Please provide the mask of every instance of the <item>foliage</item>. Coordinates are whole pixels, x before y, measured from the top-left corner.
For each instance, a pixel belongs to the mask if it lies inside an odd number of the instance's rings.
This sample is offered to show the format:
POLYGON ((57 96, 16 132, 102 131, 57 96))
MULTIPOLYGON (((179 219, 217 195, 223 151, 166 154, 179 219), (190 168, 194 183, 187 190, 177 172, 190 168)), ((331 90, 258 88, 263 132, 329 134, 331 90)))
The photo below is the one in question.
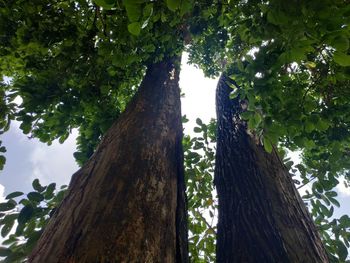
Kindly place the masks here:
POLYGON ((193 129, 198 136, 191 138, 188 134, 184 137, 183 141, 186 182, 188 199, 189 246, 191 262, 215 262, 215 250, 217 211, 217 199, 213 181, 213 177, 215 161, 215 151, 214 147, 216 140, 216 122, 213 120, 207 125, 202 122, 200 118, 196 119, 197 126, 193 129))
POLYGON ((47 186, 42 186, 37 178, 32 182, 33 191, 25 195, 21 192, 14 192, 6 196, 6 202, 0 204, 0 215, 1 237, 6 239, 1 243, 5 246, 0 247, 0 256, 5 258, 2 262, 7 262, 11 263, 16 262, 22 262, 29 254, 40 237, 46 225, 56 209, 63 199, 66 190, 66 186, 61 186, 59 190, 56 190, 56 184, 52 183, 47 186), (21 199, 17 203, 17 199, 21 199))
POLYGON ((29 1, 0 1, 0 30, 1 34, 0 55, 0 76, 12 77, 9 84, 2 83, 2 89, 12 96, 10 102, 18 95, 23 101, 11 117, 21 123, 20 127, 24 133, 37 138, 49 144, 55 139, 64 142, 73 128, 79 128, 78 152, 74 155, 80 164, 84 163, 93 152, 102 135, 119 115, 135 92, 142 78, 146 65, 167 56, 172 56, 181 50, 182 37, 178 28, 178 14, 168 9, 181 9, 177 12, 184 13, 189 7, 174 5, 173 1, 169 1, 169 8, 163 2, 135 1, 78 1, 48 1, 44 0, 29 1), (142 30, 142 35, 135 36, 136 31, 142 30), (141 29, 134 24, 141 24, 141 29))
POLYGON ((13 99, 18 95, 24 100, 11 117, 21 122, 22 131, 48 143, 57 138, 63 143, 73 128, 79 128, 78 151, 75 156, 81 165, 91 155, 101 136, 122 111, 139 84, 147 64, 178 53, 185 48, 189 52, 191 62, 197 64, 209 75, 216 75, 226 68, 241 88, 234 90, 232 95, 246 97, 250 102, 246 117, 250 128, 256 130, 267 150, 272 150, 271 145, 279 142, 293 150, 300 148, 313 153, 305 156, 320 156, 331 160, 327 169, 333 174, 349 169, 348 140, 349 105, 347 101, 349 81, 348 53, 349 47, 349 28, 347 24, 350 11, 345 1, 310 1, 300 4, 296 1, 242 1, 181 1, 175 0, 151 2, 143 0, 106 1, 100 0, 95 2, 75 1, 46 2, 42 0, 19 5, 16 0, 1 6, 3 31, 1 50, 1 76, 12 76, 11 84, 2 84, 13 99), (346 156, 340 162, 338 156, 346 156))
MULTIPOLYGON (((16 109, 16 105, 12 102, 14 96, 10 94, 6 94, 6 92, 4 80, 1 79, 0 82, 0 135, 9 130, 10 126, 10 122, 14 117, 14 113, 16 109)), ((0 170, 2 170, 5 164, 6 159, 4 155, 2 154, 6 152, 6 150, 5 146, 2 146, 2 142, 0 139, 0 170)))

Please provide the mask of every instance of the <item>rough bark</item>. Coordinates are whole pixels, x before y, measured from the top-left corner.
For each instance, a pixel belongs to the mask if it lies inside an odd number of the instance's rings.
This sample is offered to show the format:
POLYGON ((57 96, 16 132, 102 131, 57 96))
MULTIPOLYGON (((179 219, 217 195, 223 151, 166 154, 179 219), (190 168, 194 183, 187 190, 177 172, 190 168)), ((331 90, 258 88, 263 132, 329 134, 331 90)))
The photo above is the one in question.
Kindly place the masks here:
POLYGON ((95 153, 81 169, 73 175, 67 195, 49 223, 32 254, 29 261, 38 263, 47 262, 51 263, 60 262, 80 263, 91 262, 188 262, 186 212, 182 144, 182 131, 180 101, 180 92, 178 84, 180 59, 176 58, 149 66, 138 92, 125 111, 107 132, 95 153))
POLYGON ((217 143, 215 179, 219 202, 219 214, 217 236, 217 262, 252 262, 256 263, 269 262, 328 262, 325 250, 312 219, 294 185, 288 171, 274 150, 270 155, 248 134, 245 123, 240 119, 239 114, 242 110, 239 99, 230 100, 229 95, 232 90, 227 84, 228 79, 222 76, 218 84, 216 97, 218 128, 217 133, 217 143))

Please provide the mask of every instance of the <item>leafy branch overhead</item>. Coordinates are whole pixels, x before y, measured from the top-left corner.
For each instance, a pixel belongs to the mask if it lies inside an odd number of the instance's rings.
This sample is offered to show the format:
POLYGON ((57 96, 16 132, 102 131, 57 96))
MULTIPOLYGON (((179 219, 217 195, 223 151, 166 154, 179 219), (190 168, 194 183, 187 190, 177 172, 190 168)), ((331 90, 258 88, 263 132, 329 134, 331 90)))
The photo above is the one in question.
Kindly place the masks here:
POLYGON ((258 132, 267 147, 282 140, 292 148, 315 148, 319 143, 343 153, 349 147, 340 141, 342 147, 338 148, 333 137, 346 132, 347 114, 347 93, 349 84, 346 53, 349 47, 348 8, 343 2, 326 1, 320 4, 313 1, 303 4, 301 9, 295 2, 248 3, 240 5, 232 1, 205 3, 193 1, 99 1, 93 3, 63 1, 49 8, 45 2, 40 5, 29 3, 13 9, 10 3, 2 7, 4 29, 1 70, 3 76, 13 77, 12 84, 4 84, 12 94, 9 103, 18 95, 24 100, 12 118, 20 121, 22 130, 49 143, 58 137, 62 143, 73 128, 80 128, 78 159, 82 162, 90 155, 103 133, 124 108, 142 78, 145 65, 185 49, 190 55, 191 62, 197 64, 209 75, 216 75, 226 67, 241 87, 241 97, 249 97, 249 126, 258 132), (83 142, 89 142, 87 147, 83 142))
POLYGON ((113 8, 106 7, 113 2, 62 1, 53 3, 44 1, 39 3, 30 2, 19 5, 15 1, 1 5, 1 19, 2 31, 0 72, 2 76, 11 77, 11 84, 2 82, 2 88, 10 95, 7 106, 19 95, 23 101, 11 118, 20 122, 23 132, 50 144, 54 138, 64 142, 73 128, 79 128, 78 151, 76 155, 78 162, 83 163, 91 155, 101 136, 118 116, 134 93, 143 76, 147 64, 161 60, 165 55, 170 56, 177 54, 181 50, 182 42, 181 30, 177 26, 180 22, 177 14, 169 10, 163 2, 135 1, 114 1, 113 8), (132 24, 138 22, 142 28, 142 35, 137 37, 128 32, 128 28, 135 32, 141 29, 132 24))

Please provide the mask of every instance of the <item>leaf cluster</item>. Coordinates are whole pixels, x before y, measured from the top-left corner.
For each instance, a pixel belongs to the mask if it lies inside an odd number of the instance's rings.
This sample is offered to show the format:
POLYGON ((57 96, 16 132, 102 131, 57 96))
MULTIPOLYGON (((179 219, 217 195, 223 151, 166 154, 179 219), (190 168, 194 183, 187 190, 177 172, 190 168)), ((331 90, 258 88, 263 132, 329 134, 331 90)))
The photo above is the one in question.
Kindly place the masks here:
POLYGON ((183 140, 186 185, 187 189, 188 207, 189 243, 190 258, 192 262, 215 262, 215 249, 217 214, 217 198, 213 183, 213 177, 215 161, 215 150, 214 146, 216 141, 216 123, 213 119, 208 125, 204 123, 197 117, 194 132, 198 135, 192 138, 187 134, 183 140))
MULTIPOLYGON (((10 122, 14 119, 14 114, 16 110, 16 105, 13 101, 16 97, 12 94, 7 93, 5 88, 6 86, 5 80, 1 79, 0 84, 0 135, 9 130, 10 126, 10 122)), ((6 147, 2 145, 2 141, 0 139, 0 169, 1 171, 4 167, 6 161, 6 157, 3 155, 6 151, 6 147)))
POLYGON ((37 178, 32 182, 33 190, 26 195, 22 192, 14 192, 6 196, 6 202, 0 203, 0 220, 1 234, 2 238, 6 238, 3 242, 0 248, 0 256, 6 258, 1 262, 22 262, 29 255, 42 233, 49 219, 53 214, 63 199, 67 186, 62 186, 56 190, 56 184, 52 183, 47 186, 42 186, 37 178))
POLYGON ((57 138, 61 142, 65 141, 73 129, 79 129, 78 150, 75 156, 80 164, 84 163, 91 155, 103 134, 124 109, 126 105, 137 90, 148 64, 173 56, 181 52, 183 39, 181 25, 183 16, 191 7, 190 2, 184 1, 153 2, 140 0, 110 1, 55 1, 37 0, 28 2, 18 1, 0 2, 0 30, 1 34, 0 55, 0 76, 10 78, 10 82, 1 84, 2 93, 21 98, 22 102, 14 108, 6 101, 2 115, 11 110, 13 119, 19 122, 21 130, 30 137, 35 137, 48 144, 57 138))

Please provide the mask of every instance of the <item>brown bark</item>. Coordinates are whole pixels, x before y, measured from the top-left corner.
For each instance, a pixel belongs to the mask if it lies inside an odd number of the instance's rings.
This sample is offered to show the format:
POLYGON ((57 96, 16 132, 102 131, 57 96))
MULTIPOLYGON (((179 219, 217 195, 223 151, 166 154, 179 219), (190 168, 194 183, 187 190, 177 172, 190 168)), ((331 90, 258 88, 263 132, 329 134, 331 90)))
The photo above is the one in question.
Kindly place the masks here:
POLYGON ((217 87, 217 113, 218 125, 215 179, 219 201, 219 214, 217 236, 217 262, 252 262, 256 263, 269 262, 291 262, 295 263, 302 262, 328 262, 325 250, 312 219, 299 195, 287 170, 274 150, 270 155, 248 134, 245 123, 240 119, 239 114, 242 110, 239 99, 230 100, 229 95, 232 90, 227 84, 228 79, 222 76, 217 87))
POLYGON ((144 79, 138 92, 125 111, 106 134, 92 158, 77 172, 73 175, 67 195, 49 223, 32 254, 29 261, 38 263, 73 262, 79 263, 90 262, 188 262, 186 212, 183 171, 182 132, 180 101, 180 93, 178 84, 180 59, 168 59, 168 60, 149 66, 144 79))

